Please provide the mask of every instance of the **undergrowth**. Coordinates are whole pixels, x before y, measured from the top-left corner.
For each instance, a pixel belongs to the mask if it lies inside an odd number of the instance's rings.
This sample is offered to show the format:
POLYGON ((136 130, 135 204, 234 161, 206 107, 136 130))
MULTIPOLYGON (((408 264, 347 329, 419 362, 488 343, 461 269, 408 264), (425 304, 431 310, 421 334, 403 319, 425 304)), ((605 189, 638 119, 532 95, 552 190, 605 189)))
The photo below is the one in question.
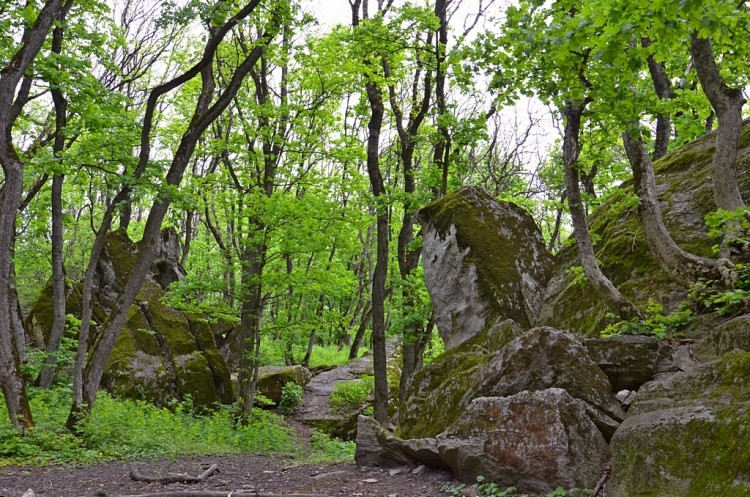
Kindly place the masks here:
POLYGON ((168 408, 159 408, 145 402, 116 399, 104 392, 99 392, 91 418, 82 425, 82 437, 76 437, 65 431, 63 427, 69 410, 71 394, 69 387, 58 387, 51 390, 30 389, 29 393, 36 426, 19 437, 7 421, 7 412, 0 395, 0 465, 86 464, 105 461, 166 458, 190 455, 217 455, 239 453, 278 454, 304 461, 331 462, 349 461, 353 459, 354 446, 316 434, 309 450, 305 449, 282 416, 258 409, 254 410, 252 418, 247 426, 238 425, 236 408, 232 406, 220 406, 207 415, 195 415, 189 398, 168 408))

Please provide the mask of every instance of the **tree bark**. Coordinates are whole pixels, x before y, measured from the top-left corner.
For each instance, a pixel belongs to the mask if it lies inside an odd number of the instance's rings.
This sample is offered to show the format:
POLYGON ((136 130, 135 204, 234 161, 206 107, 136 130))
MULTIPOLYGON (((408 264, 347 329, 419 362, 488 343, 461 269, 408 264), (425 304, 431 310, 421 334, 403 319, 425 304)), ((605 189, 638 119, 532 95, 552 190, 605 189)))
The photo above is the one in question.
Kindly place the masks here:
POLYGON ((576 242, 584 273, 598 295, 606 304, 623 318, 630 318, 640 315, 636 308, 628 301, 622 295, 601 270, 596 259, 592 241, 590 236, 584 207, 580 192, 578 172, 576 166, 579 154, 579 149, 578 145, 582 115, 588 100, 581 102, 566 102, 563 111, 565 123, 563 146, 563 159, 565 171, 566 188, 576 242))
MULTIPOLYGON (((652 53, 647 59, 647 63, 654 88, 657 95, 661 100, 669 100, 672 98, 671 83, 667 74, 664 64, 656 61, 652 53)), ((666 155, 671 137, 671 116, 667 113, 659 113, 657 116, 657 124, 653 155, 653 160, 656 160, 666 155)), ((643 38, 642 45, 645 49, 651 46, 651 40, 647 38, 643 38)))
POLYGON ((651 253, 668 276, 687 288, 702 277, 710 276, 716 269, 716 261, 691 254, 683 250, 675 243, 663 222, 656 192, 656 184, 654 171, 643 141, 639 138, 633 138, 626 131, 622 136, 624 146, 634 174, 634 189, 639 198, 637 212, 640 225, 651 253))
POLYGON ((24 165, 15 148, 12 137, 13 126, 27 99, 29 91, 15 99, 18 84, 39 53, 53 23, 63 9, 71 7, 70 1, 64 8, 62 0, 49 0, 42 8, 32 26, 24 29, 19 47, 5 67, 0 70, 0 164, 3 170, 4 182, 0 192, 0 382, 11 425, 18 430, 34 426, 24 384, 19 371, 19 362, 11 318, 13 300, 11 296, 13 282, 12 265, 13 244, 15 239, 16 219, 23 187, 24 165))
POLYGON ((746 101, 740 89, 729 87, 724 81, 717 66, 710 39, 702 38, 694 31, 691 35, 691 51, 694 64, 702 88, 716 114, 718 123, 713 161, 712 183, 715 201, 718 208, 733 211, 745 205, 738 189, 736 165, 742 122, 742 109, 746 101))
MULTIPOLYGON (((63 223, 62 192, 65 175, 57 173, 53 177, 51 199, 51 210, 52 234, 51 238, 52 252, 51 256, 53 291, 53 322, 46 348, 48 356, 36 382, 41 388, 49 388, 53 381, 55 370, 55 360, 54 355, 59 349, 62 338, 65 331, 66 317, 66 288, 63 255, 63 223)), ((65 148, 65 128, 67 124, 67 101, 59 87, 51 90, 56 117, 55 136, 53 147, 53 155, 58 158, 65 148)), ((62 44, 64 33, 64 15, 58 17, 59 25, 53 30, 52 41, 52 53, 62 54, 62 44)))

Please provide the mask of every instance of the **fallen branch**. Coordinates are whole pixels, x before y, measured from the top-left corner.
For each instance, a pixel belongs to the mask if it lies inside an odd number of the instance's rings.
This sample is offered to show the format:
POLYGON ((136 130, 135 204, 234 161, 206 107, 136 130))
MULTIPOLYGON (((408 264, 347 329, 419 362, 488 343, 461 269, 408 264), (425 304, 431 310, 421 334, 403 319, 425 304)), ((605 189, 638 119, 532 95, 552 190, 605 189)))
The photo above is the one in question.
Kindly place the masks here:
POLYGON ((593 492, 592 497, 605 497, 607 493, 607 482, 611 474, 611 462, 608 458, 603 465, 602 471, 602 475, 595 488, 593 492))
POLYGON ((115 496, 118 497, 332 497, 327 495, 317 494, 288 494, 262 493, 254 491, 173 491, 169 492, 141 494, 115 496))
POLYGON ((180 474, 163 477, 150 477, 142 474, 136 469, 131 467, 130 476, 131 480, 152 483, 160 483, 164 485, 175 483, 193 484, 206 482, 206 479, 218 471, 218 464, 213 464, 205 471, 200 475, 196 477, 185 474, 180 474))

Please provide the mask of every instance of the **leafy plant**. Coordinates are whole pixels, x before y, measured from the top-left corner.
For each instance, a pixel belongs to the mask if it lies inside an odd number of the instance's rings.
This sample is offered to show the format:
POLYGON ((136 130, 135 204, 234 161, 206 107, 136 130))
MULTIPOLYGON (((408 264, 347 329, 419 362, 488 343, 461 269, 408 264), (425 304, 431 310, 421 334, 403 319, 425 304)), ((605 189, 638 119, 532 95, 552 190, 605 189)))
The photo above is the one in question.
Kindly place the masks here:
POLYGON ((303 389, 302 386, 292 382, 287 382, 282 388, 281 399, 279 405, 279 412, 286 416, 293 414, 295 407, 301 405, 304 397, 303 389))
POLYGON ((333 410, 339 413, 348 413, 362 409, 371 397, 374 391, 374 377, 369 375, 363 375, 360 379, 344 382, 337 384, 331 396, 330 403, 333 410))
POLYGON ((732 269, 735 275, 733 288, 727 290, 722 283, 713 281, 700 281, 693 285, 687 296, 698 306, 703 309, 716 312, 720 315, 733 315, 750 309, 750 264, 736 263, 732 269))
MULTIPOLYGON (((601 333, 602 338, 625 334, 630 335, 640 335, 653 336, 658 339, 662 340, 674 337, 679 330, 684 327, 692 321, 692 312, 689 308, 682 306, 670 314, 663 314, 663 306, 653 301, 650 301, 645 311, 645 318, 633 318, 629 320, 616 322, 607 326, 601 333)), ((611 313, 609 317, 615 317, 611 313)))
MULTIPOLYGON (((516 487, 510 487, 503 489, 493 482, 487 482, 484 476, 480 475, 476 478, 477 482, 470 487, 478 490, 481 497, 504 497, 514 495, 516 491, 516 487)), ((465 483, 456 485, 446 485, 441 488, 441 490, 452 496, 460 496, 466 487, 465 483)))

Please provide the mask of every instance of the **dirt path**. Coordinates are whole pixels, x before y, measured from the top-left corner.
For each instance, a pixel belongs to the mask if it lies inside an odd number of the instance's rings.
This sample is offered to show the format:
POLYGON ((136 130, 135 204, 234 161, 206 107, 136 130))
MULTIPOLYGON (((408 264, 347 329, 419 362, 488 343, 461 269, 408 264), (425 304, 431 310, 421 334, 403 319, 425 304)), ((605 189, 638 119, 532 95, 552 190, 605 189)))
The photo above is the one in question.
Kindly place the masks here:
POLYGON ((80 467, 0 467, 0 497, 21 497, 26 490, 31 489, 40 497, 108 497, 180 490, 201 490, 226 492, 237 491, 273 494, 305 493, 331 497, 355 496, 360 497, 438 497, 446 495, 439 489, 451 480, 449 473, 428 469, 416 475, 405 469, 399 472, 372 468, 359 468, 353 463, 330 465, 298 465, 287 459, 253 455, 183 457, 175 461, 142 462, 128 463, 119 462, 80 467), (165 485, 133 481, 130 477, 131 465, 146 475, 164 477, 172 473, 186 473, 196 477, 213 464, 218 464, 219 471, 201 484, 173 484, 165 485))

